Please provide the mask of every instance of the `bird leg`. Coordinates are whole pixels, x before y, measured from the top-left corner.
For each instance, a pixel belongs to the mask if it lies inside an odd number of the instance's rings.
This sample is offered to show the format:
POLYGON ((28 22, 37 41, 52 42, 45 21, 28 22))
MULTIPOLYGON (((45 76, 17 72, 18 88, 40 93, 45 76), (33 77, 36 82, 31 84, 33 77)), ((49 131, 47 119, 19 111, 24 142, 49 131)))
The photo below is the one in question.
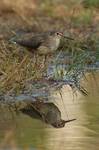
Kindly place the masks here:
POLYGON ((45 65, 46 64, 47 56, 46 54, 44 57, 43 64, 45 65))

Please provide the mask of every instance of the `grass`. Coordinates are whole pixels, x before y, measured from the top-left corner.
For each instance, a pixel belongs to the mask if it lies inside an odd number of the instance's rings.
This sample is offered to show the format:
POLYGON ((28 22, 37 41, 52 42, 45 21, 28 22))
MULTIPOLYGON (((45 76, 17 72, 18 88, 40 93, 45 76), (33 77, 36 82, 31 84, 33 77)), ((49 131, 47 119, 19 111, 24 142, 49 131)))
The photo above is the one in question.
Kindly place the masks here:
MULTIPOLYGON (((4 41, 1 42, 0 59, 0 77, 1 75, 0 82, 0 91, 3 93, 13 93, 18 94, 23 91, 27 87, 28 83, 38 79, 43 78, 44 72, 46 73, 47 70, 46 65, 50 64, 49 63, 49 59, 51 59, 52 58, 48 58, 48 60, 44 66, 42 61, 44 57, 42 56, 36 56, 36 55, 29 52, 25 49, 18 46, 12 45, 14 44, 9 44, 4 41)), ((79 79, 80 73, 83 73, 85 68, 86 64, 92 64, 98 61, 99 61, 99 47, 97 35, 95 39, 95 35, 92 35, 92 36, 86 39, 83 36, 83 39, 71 41, 62 41, 62 45, 61 46, 63 50, 68 52, 72 58, 72 60, 67 69, 65 70, 61 67, 57 69, 57 59, 56 62, 56 67, 54 70, 54 74, 53 78, 56 80, 71 80, 75 81, 76 85, 74 86, 78 86, 77 84, 77 80, 79 83, 79 79)))
POLYGON ((94 7, 99 8, 99 0, 84 0, 83 3, 85 7, 94 7))
POLYGON ((12 50, 10 49, 9 51, 7 48, 5 43, 6 50, 2 47, 4 49, 1 49, 0 54, 0 72, 1 76, 0 81, 0 88, 2 92, 6 91, 13 90, 17 93, 17 91, 18 91, 24 88, 24 85, 27 81, 39 78, 42 76, 43 68, 41 68, 41 57, 38 58, 38 63, 37 65, 36 58, 34 58, 38 56, 31 56, 31 54, 25 50, 22 50, 24 51, 20 53, 20 50, 18 48, 14 48, 13 46, 12 50), (8 54, 6 52, 7 50, 8 54))
POLYGON ((88 9, 85 11, 81 11, 79 14, 71 16, 71 20, 74 24, 76 26, 87 25, 91 24, 93 18, 93 14, 92 10, 88 9))
MULTIPOLYGON (((59 4, 55 1, 44 0, 43 2, 39 1, 38 2, 28 1, 31 2, 27 4, 25 0, 19 1, 21 0, 18 0, 16 4, 9 0, 9 1, 1 5, 6 11, 10 10, 14 10, 8 15, 11 15, 11 13, 18 16, 22 19, 23 19, 24 23, 29 25, 35 23, 38 27, 38 24, 43 27, 44 26, 43 30, 45 29, 54 28, 58 28, 60 31, 60 28, 67 30, 71 30, 70 31, 71 36, 73 36, 75 40, 70 42, 68 41, 63 41, 61 46, 63 50, 69 52, 72 57, 72 62, 69 66, 69 71, 72 70, 77 69, 79 65, 78 66, 79 61, 74 58, 77 58, 82 59, 82 53, 86 55, 86 51, 90 51, 95 52, 95 61, 99 61, 99 57, 98 53, 99 51, 99 47, 98 40, 99 42, 97 31, 91 31, 97 28, 97 23, 95 19, 98 15, 98 11, 96 14, 96 5, 98 5, 98 1, 86 0, 85 1, 89 8, 85 9, 84 7, 85 3, 81 3, 81 1, 80 0, 74 1, 73 0, 67 1, 64 0, 59 4), (93 8, 90 8, 90 4, 94 3, 93 8), (37 17, 33 14, 35 9, 35 12, 37 17), (89 26, 93 25, 93 27, 92 28, 89 26), (44 17, 45 21, 42 19, 44 17), (27 22, 32 22, 30 23, 27 22), (95 26, 94 24, 95 21, 95 26)), ((19 46, 12 45, 3 39, 1 40, 0 41, 0 91, 3 93, 11 93, 9 92, 19 93, 23 90, 24 90, 27 84, 33 80, 36 80, 42 78, 44 74, 45 71, 46 74, 46 68, 49 63, 47 62, 43 67, 43 63, 42 61, 43 57, 34 55, 19 46)), ((55 72, 55 78, 61 78, 61 76, 64 76, 64 72, 61 67, 57 75, 57 69, 55 72)), ((80 68, 82 68, 83 64, 89 63, 88 61, 92 59, 93 58, 89 55, 83 62, 81 62, 80 68)), ((14 16, 13 18, 10 22, 8 27, 6 28, 10 27, 14 19, 14 16)), ((2 14, 2 19, 5 15, 9 14, 2 14)), ((20 28, 24 26, 25 25, 20 25, 20 28)), ((17 28, 15 25, 13 27, 17 28)), ((8 18, 9 20, 9 16, 7 16, 8 18)), ((4 10, 3 13, 5 12, 4 10)), ((48 60, 49 61, 50 57, 48 60)))

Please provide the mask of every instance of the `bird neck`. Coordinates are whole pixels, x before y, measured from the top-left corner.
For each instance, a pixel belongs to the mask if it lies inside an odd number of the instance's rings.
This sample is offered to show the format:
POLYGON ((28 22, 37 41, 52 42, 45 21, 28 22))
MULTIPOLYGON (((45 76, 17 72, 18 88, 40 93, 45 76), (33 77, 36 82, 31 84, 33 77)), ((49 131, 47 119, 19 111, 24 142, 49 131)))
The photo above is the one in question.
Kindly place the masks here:
POLYGON ((58 47, 60 43, 60 38, 57 38, 53 37, 52 44, 53 49, 56 50, 58 47))

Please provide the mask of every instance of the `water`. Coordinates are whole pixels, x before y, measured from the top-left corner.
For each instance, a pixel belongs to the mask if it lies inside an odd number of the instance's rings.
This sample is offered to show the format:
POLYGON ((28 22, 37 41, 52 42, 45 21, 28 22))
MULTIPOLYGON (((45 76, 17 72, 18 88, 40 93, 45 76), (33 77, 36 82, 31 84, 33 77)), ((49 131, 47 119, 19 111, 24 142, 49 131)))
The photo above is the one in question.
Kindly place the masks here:
POLYGON ((89 91, 89 95, 87 96, 86 97, 78 93, 75 95, 68 86, 64 86, 62 90, 62 98, 58 91, 53 96, 52 100, 61 111, 63 120, 75 118, 78 120, 66 124, 64 128, 60 128, 56 129, 51 126, 46 124, 40 120, 34 119, 24 114, 20 113, 14 113, 6 109, 1 109, 0 112, 0 150, 8 149, 11 150, 16 150, 20 149, 27 150, 77 150, 98 150, 99 148, 99 94, 99 74, 98 72, 95 76, 95 81, 94 79, 89 73, 87 76, 87 80, 82 81, 84 85, 87 89, 89 91))

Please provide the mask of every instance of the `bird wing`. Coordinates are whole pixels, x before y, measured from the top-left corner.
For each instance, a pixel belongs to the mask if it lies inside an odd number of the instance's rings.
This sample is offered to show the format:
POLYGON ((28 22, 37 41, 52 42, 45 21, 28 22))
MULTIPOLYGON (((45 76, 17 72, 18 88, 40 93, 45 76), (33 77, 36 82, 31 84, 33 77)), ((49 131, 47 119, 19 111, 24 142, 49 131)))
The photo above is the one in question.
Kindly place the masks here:
POLYGON ((34 35, 33 33, 25 33, 19 36, 17 36, 11 39, 10 41, 14 43, 16 43, 23 46, 30 48, 34 48, 34 49, 39 47, 44 41, 46 38, 46 34, 38 34, 34 35))

